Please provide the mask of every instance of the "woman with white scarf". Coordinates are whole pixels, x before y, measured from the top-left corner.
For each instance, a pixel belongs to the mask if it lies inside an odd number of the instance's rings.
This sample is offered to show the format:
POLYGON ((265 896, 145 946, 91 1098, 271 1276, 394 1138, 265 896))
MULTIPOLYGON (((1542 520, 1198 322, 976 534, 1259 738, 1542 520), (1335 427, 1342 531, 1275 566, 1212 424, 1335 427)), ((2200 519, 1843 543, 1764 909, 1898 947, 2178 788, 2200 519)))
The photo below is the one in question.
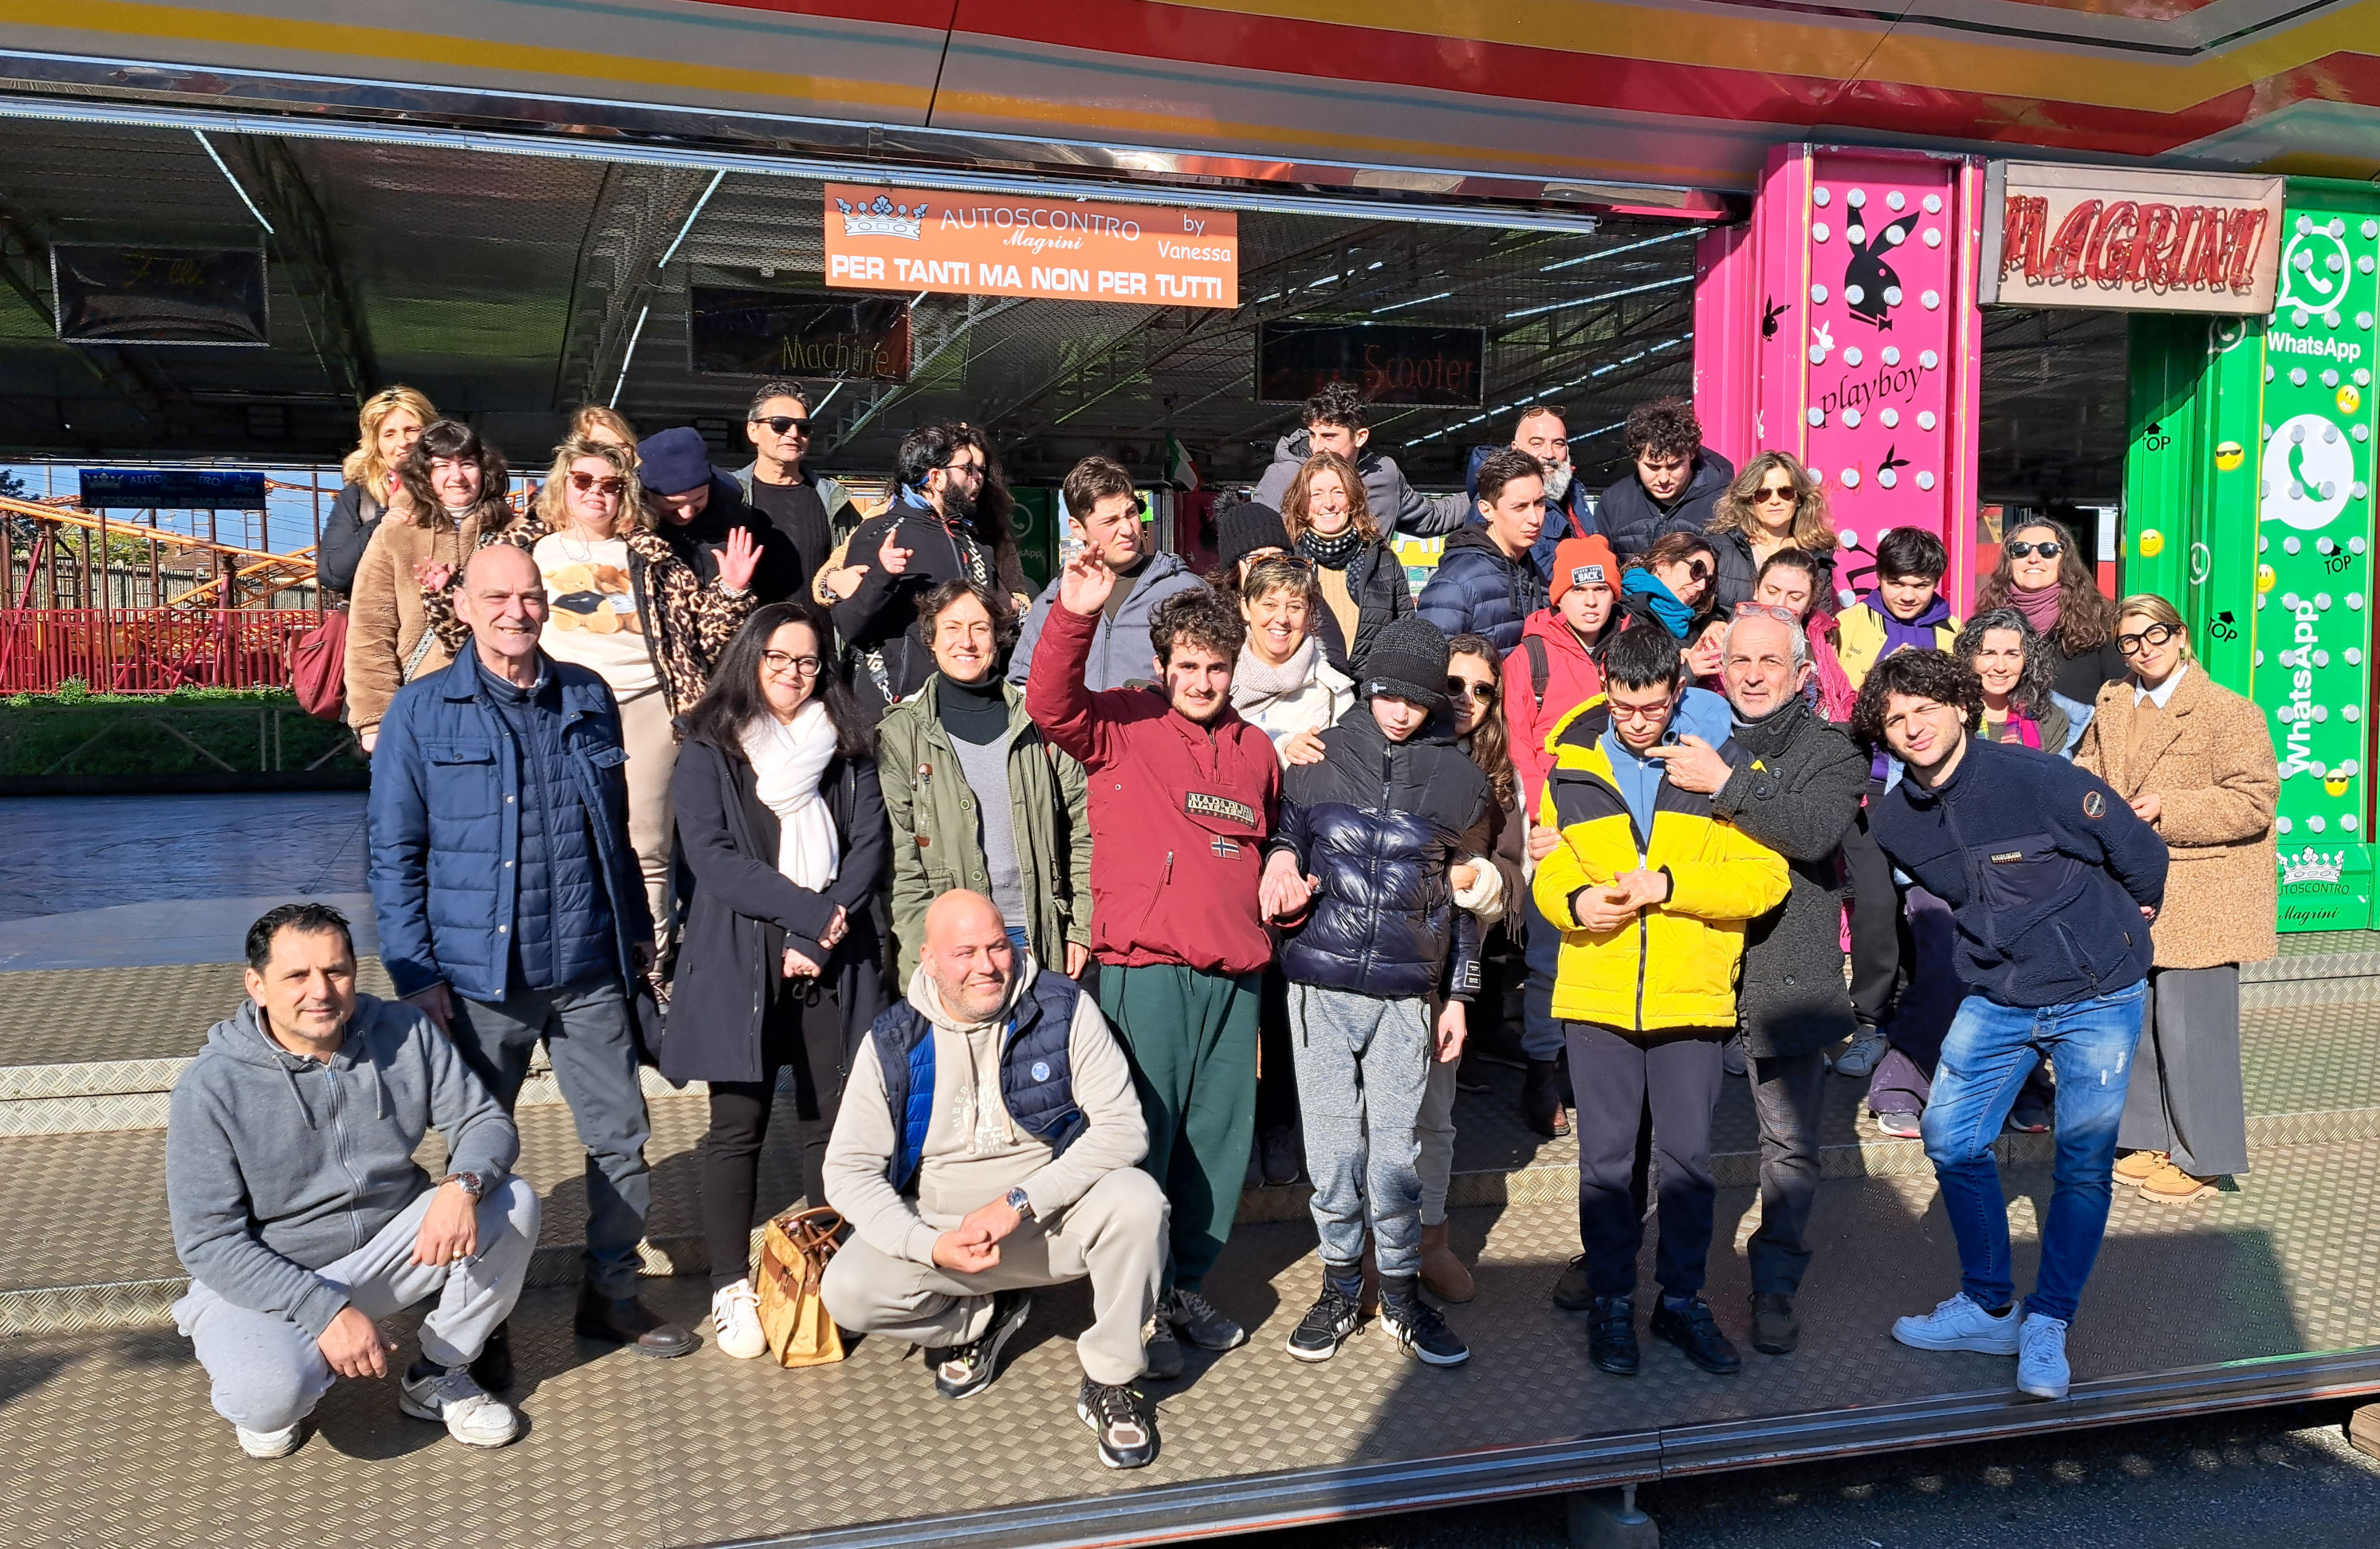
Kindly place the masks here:
POLYGON ((691 711, 673 779, 678 852, 690 877, 686 933, 658 1062, 665 1078, 709 1083, 711 1124, 703 1148, 702 1212, 713 1284, 713 1336, 723 1353, 747 1360, 765 1351, 747 1264, 759 1165, 780 1070, 792 1067, 802 1132, 803 1189, 809 1205, 824 1204, 821 1168, 851 1048, 882 1007, 880 945, 869 905, 887 862, 886 818, 870 735, 828 651, 829 635, 801 604, 759 607, 728 645, 703 696, 691 711))

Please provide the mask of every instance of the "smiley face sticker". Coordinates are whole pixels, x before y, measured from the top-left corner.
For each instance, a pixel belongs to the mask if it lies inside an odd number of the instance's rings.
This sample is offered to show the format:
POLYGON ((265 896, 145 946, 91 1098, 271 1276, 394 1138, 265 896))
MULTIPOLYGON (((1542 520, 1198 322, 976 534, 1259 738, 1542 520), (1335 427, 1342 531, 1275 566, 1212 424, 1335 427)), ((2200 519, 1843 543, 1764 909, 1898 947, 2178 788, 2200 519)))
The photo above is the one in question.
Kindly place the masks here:
POLYGON ((2340 385, 2336 394, 2337 405, 2342 413, 2351 415, 2358 411, 2361 402, 2361 392, 2352 382, 2340 385))
POLYGON ((2139 546, 2142 556, 2152 558, 2161 553, 2165 546, 2165 537, 2159 529, 2150 528, 2141 534, 2139 546))
POLYGON ((2269 592, 2276 583, 2276 575, 2273 566, 2268 563, 2260 563, 2256 572, 2255 587, 2258 593, 2269 592))
POLYGON ((2324 780, 2324 790, 2334 798, 2342 797, 2347 793, 2350 783, 2350 777, 2333 774, 2324 780))
POLYGON ((2228 440, 2219 443, 2215 452, 2215 461, 2218 469, 2226 472, 2237 469, 2244 460, 2244 448, 2240 442, 2228 440))

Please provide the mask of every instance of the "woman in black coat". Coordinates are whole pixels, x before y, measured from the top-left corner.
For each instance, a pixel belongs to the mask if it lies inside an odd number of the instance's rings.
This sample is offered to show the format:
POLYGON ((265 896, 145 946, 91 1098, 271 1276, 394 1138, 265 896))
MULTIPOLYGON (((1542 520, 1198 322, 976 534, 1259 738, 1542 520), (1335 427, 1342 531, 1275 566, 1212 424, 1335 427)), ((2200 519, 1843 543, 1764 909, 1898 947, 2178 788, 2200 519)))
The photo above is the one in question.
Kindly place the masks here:
POLYGON ((826 649, 830 636, 800 604, 776 603, 757 610, 730 643, 704 696, 686 718, 686 736, 673 778, 686 926, 658 1064, 668 1080, 709 1083, 710 1111, 701 1184, 703 1223, 711 1262, 713 1337, 723 1353, 747 1359, 765 1351, 747 1266, 759 1161, 781 1068, 793 1068, 802 1135, 803 1190, 810 1205, 823 1204, 822 1162, 851 1048, 881 1009, 880 947, 870 907, 887 863, 888 830, 870 736, 826 649))

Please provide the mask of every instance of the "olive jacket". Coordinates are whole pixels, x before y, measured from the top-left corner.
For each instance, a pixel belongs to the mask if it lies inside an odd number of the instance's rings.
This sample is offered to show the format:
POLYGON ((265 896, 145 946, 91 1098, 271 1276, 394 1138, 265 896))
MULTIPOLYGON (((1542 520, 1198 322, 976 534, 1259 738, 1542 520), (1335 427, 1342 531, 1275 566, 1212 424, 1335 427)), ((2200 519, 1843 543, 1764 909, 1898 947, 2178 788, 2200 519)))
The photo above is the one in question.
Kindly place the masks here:
POLYGON ((2275 817, 2280 774, 2264 712, 2244 697, 2210 681, 2203 667, 2191 663, 2162 712, 2136 700, 2131 679, 2104 685, 2072 761, 2099 777, 2128 803, 2153 792, 2163 805, 2154 827, 2168 845, 2170 860, 2163 903, 2152 931, 2155 967, 2193 969, 2275 957, 2277 898, 2275 817))

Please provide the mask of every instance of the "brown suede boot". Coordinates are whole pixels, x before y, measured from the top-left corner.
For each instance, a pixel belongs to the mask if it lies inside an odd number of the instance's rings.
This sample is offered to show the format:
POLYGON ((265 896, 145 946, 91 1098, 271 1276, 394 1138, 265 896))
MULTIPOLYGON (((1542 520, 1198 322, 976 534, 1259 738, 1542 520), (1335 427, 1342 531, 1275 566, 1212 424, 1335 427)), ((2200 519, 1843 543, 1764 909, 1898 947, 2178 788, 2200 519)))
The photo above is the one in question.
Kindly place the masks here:
POLYGON ((1419 1276, 1422 1285, 1443 1302, 1468 1303, 1476 1293, 1473 1275, 1450 1247, 1448 1224, 1441 1222, 1434 1226, 1426 1224, 1421 1227, 1419 1276))

